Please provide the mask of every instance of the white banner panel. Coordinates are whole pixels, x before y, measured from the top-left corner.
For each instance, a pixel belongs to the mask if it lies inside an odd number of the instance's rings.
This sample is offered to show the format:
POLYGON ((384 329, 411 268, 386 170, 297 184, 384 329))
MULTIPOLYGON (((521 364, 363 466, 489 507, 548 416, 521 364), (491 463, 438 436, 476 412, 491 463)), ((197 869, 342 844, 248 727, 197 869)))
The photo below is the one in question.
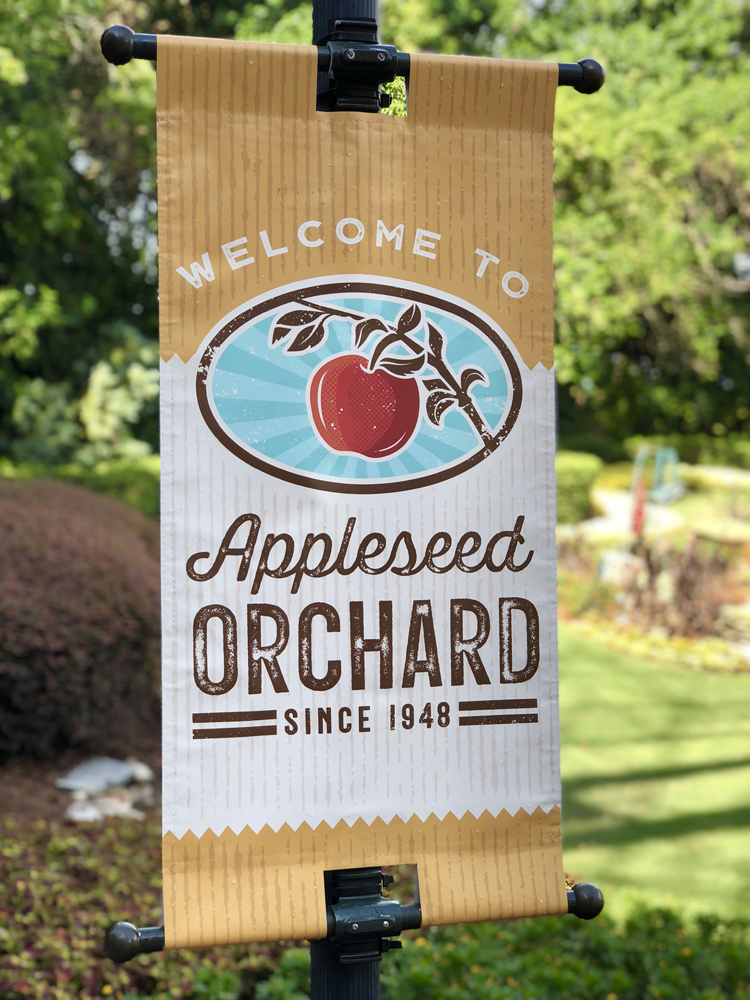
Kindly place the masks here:
POLYGON ((314 112, 314 50, 159 38, 159 110, 162 373, 165 903, 168 945, 325 935, 322 871, 368 864, 417 862, 426 924, 565 910, 560 854, 555 582, 554 377, 551 367, 550 136, 556 67, 416 58, 408 119, 314 112), (439 101, 448 75, 472 107, 448 108, 439 101))

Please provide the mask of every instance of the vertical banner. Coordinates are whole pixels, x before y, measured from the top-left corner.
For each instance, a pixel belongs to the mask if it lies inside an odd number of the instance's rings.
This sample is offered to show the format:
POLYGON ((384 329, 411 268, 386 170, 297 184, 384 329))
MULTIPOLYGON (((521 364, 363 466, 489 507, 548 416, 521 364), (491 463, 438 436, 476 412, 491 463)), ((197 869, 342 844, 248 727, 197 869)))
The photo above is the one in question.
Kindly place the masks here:
POLYGON ((162 453, 164 761, 164 904, 168 947, 326 936, 323 871, 365 865, 416 863, 425 925, 566 911, 561 854, 555 581, 554 404, 552 290, 552 139, 557 65, 430 56, 412 56, 408 117, 315 112, 316 49, 160 36, 158 43, 158 110, 162 453))

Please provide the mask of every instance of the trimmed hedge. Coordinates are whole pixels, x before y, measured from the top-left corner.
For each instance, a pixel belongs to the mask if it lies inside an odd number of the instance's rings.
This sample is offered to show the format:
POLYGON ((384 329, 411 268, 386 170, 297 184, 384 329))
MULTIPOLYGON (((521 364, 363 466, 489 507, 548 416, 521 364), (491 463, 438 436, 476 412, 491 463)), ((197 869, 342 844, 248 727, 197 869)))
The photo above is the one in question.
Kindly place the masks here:
POLYGON ((71 745, 99 751, 106 742, 127 736, 140 728, 151 731, 158 727, 158 683, 160 635, 158 529, 155 523, 126 505, 72 485, 46 480, 0 482, 0 758, 12 754, 48 755, 71 745))
POLYGON ((558 451, 555 458, 555 466, 557 485, 557 522, 563 524, 578 523, 586 518, 590 511, 590 495, 594 480, 605 464, 598 456, 580 452, 558 451))
POLYGON ((132 507, 151 517, 159 516, 159 490, 160 460, 158 455, 149 455, 138 459, 124 459, 101 462, 91 468, 77 464, 68 464, 57 466, 46 466, 24 462, 15 464, 7 458, 0 459, 0 478, 15 480, 32 480, 47 478, 75 483, 98 493, 123 501, 132 507))
POLYGON ((639 448, 643 445, 649 445, 653 447, 675 447, 682 462, 697 465, 716 465, 750 469, 750 442, 746 434, 734 432, 722 437, 716 437, 706 434, 697 434, 687 435, 677 434, 638 436, 625 439, 623 443, 626 454, 631 458, 635 457, 639 448))
POLYGON ((151 517, 159 517, 160 464, 159 455, 150 455, 138 460, 121 460, 99 463, 91 469, 76 465, 58 466, 54 471, 54 478, 78 484, 100 494, 121 500, 137 510, 151 517))
POLYGON ((731 432, 719 437, 704 433, 685 434, 639 435, 623 439, 617 439, 586 432, 560 435, 558 443, 561 450, 583 451, 597 455, 608 464, 635 457, 639 447, 644 444, 656 447, 669 446, 676 449, 682 461, 691 464, 718 465, 750 469, 750 442, 746 433, 731 432))

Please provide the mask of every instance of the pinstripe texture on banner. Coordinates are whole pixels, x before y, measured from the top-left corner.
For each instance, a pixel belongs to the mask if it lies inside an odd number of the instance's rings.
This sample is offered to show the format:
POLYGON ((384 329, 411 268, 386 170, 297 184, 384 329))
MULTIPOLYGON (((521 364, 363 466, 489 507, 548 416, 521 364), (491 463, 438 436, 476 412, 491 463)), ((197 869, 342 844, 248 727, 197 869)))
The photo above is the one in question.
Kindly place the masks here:
POLYGON ((161 347, 165 922, 168 947, 320 936, 325 932, 323 870, 358 865, 416 863, 426 924, 560 912, 567 909, 561 855, 555 587, 554 406, 551 227, 553 119, 557 66, 423 55, 412 57, 408 118, 315 112, 316 49, 160 36, 157 61, 161 347))

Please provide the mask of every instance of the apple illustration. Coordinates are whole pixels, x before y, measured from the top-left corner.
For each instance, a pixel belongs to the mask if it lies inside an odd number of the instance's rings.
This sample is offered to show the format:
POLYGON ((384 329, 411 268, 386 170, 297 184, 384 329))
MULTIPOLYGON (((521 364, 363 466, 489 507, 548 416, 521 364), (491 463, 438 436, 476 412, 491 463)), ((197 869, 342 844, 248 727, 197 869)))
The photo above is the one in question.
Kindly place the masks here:
POLYGON ((311 416, 318 434, 326 446, 333 451, 357 454, 369 459, 380 459, 394 454, 406 447, 415 432, 420 416, 420 398, 418 382, 414 377, 398 377, 382 369, 368 370, 366 357, 355 352, 330 357, 315 370, 308 385, 308 397, 311 416))

